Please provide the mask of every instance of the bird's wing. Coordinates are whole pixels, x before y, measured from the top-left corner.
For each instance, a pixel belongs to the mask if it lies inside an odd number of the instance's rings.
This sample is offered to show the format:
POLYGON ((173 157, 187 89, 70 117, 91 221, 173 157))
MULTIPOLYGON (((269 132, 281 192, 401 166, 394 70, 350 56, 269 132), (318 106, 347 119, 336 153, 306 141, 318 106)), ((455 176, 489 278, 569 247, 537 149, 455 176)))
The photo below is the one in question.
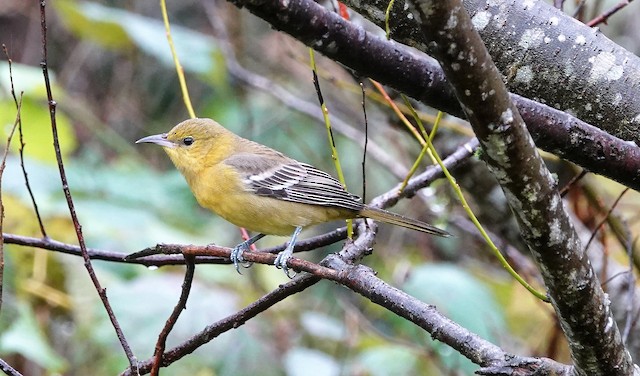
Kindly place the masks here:
POLYGON ((342 208, 359 211, 363 208, 360 198, 346 191, 340 182, 328 174, 310 165, 298 162, 292 159, 279 155, 272 157, 258 154, 244 153, 239 153, 227 159, 224 163, 236 169, 241 175, 246 187, 257 195, 306 204, 342 208))

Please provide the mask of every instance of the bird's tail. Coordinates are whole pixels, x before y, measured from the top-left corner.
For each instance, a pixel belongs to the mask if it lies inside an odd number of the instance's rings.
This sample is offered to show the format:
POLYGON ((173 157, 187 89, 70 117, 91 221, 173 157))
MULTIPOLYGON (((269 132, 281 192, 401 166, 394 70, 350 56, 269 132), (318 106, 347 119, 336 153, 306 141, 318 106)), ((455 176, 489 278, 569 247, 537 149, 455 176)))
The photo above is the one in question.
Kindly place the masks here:
POLYGON ((400 226, 414 230, 434 235, 445 237, 452 236, 448 232, 426 223, 415 219, 410 218, 384 210, 372 207, 366 206, 359 212, 359 217, 365 217, 391 224, 400 226))

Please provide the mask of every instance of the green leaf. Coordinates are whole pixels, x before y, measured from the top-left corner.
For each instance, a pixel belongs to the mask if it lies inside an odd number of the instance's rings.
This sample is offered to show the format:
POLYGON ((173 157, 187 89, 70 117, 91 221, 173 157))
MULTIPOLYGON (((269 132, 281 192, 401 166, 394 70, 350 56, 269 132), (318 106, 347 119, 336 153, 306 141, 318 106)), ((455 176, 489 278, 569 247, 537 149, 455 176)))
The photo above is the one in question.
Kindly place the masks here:
MULTIPOLYGON (((44 84, 43 74, 41 68, 13 62, 11 65, 15 92, 18 98, 20 92, 24 92, 25 94, 39 99, 46 98, 46 92, 44 84)), ((0 94, 1 101, 8 100, 13 106, 12 116, 15 120, 15 106, 13 98, 10 94, 11 84, 9 72, 9 66, 8 62, 0 61, 0 87, 4 89, 0 94)), ((54 73, 49 72, 50 84, 55 85, 56 79, 54 73)), ((1 115, 5 112, 0 112, 1 115)))
MULTIPOLYGON (((119 49, 134 45, 169 67, 174 67, 173 59, 168 44, 164 25, 161 21, 119 9, 107 7, 98 3, 88 2, 58 1, 54 3, 60 14, 62 19, 70 30, 79 36, 93 41, 107 48, 119 49)), ((198 73, 212 73, 216 67, 214 63, 214 57, 220 55, 214 39, 204 34, 176 25, 171 24, 171 32, 176 50, 184 69, 198 73)))
MULTIPOLYGON (((53 138, 51 129, 50 114, 47 105, 33 95, 25 95, 22 103, 21 114, 25 147, 24 155, 49 163, 54 164, 56 160, 53 146, 53 138)), ((67 157, 77 147, 77 140, 69 118, 61 111, 56 112, 56 121, 60 146, 63 157, 67 157)), ((0 101, 0 139, 6 140, 16 117, 16 109, 12 98, 0 101)), ((12 144, 11 149, 17 153, 19 145, 18 131, 16 130, 12 144)))
POLYGON ((90 3, 86 3, 71 1, 56 1, 53 4, 59 15, 61 20, 70 31, 80 37, 97 43, 102 46, 107 48, 120 49, 133 46, 132 42, 121 24, 110 15, 105 12, 100 11, 100 8, 110 9, 96 4, 98 8, 92 7, 90 3))

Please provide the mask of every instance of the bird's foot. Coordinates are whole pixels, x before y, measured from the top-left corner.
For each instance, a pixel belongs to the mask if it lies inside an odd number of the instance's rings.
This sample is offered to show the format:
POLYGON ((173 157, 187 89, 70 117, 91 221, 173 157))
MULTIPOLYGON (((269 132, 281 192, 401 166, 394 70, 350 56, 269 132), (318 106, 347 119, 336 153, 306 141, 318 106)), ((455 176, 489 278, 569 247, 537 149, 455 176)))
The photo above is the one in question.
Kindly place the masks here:
POLYGON ((286 249, 278 254, 273 264, 278 268, 283 270, 285 274, 288 278, 292 279, 297 273, 290 275, 289 268, 287 264, 290 259, 291 259, 293 251, 293 245, 291 242, 286 248, 286 249))
POLYGON ((246 251, 250 251, 250 245, 246 241, 241 243, 234 247, 230 255, 230 259, 234 265, 235 268, 238 273, 241 274, 240 269, 241 264, 244 268, 248 268, 253 264, 250 262, 246 262, 246 264, 242 254, 246 251))
POLYGON ((244 263, 245 260, 243 259, 242 255, 245 251, 249 251, 252 244, 259 240, 265 236, 264 234, 257 234, 249 239, 237 245, 232 251, 230 255, 230 259, 238 273, 241 274, 239 267, 241 265, 246 268, 248 268, 253 264, 250 262, 244 263))
POLYGON ((297 274, 295 272, 293 276, 290 275, 289 270, 287 263, 292 256, 297 237, 303 228, 299 225, 294 231, 290 240, 287 246, 284 251, 280 252, 275 259, 274 264, 277 268, 282 269, 287 277, 291 279, 297 274))

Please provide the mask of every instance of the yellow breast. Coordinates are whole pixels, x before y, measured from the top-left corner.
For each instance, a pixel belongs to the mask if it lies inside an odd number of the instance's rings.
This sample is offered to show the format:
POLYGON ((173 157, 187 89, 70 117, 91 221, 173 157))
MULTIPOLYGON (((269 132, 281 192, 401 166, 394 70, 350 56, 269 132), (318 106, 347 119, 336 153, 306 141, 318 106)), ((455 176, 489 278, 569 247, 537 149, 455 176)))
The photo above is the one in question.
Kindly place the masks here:
POLYGON ((196 198, 200 205, 212 211, 231 223, 255 232, 274 235, 290 235, 297 226, 305 227, 338 219, 347 218, 348 214, 343 210, 313 205, 290 202, 268 197, 258 196, 246 190, 236 171, 223 164, 219 164, 208 168, 205 174, 199 174, 195 177, 187 180, 196 198))

